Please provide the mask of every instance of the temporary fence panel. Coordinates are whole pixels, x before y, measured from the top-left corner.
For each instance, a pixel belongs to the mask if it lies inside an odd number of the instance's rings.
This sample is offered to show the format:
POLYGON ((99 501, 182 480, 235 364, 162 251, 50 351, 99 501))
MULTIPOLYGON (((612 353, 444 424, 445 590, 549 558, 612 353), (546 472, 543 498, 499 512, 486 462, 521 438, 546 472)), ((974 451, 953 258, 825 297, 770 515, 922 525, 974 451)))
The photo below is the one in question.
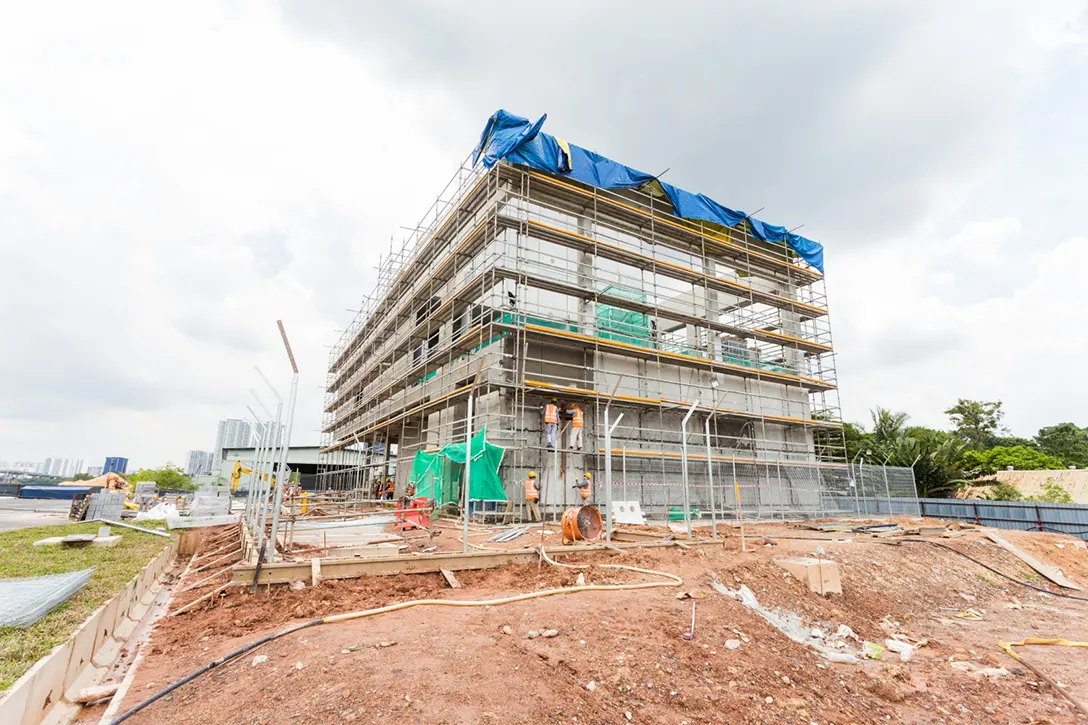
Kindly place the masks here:
POLYGON ((26 627, 35 622, 71 597, 89 581, 96 569, 92 567, 87 569, 63 574, 9 579, 0 579, 0 627, 26 627))
POLYGON ((1088 540, 1088 505, 1039 503, 1022 501, 1012 502, 963 499, 938 499, 927 498, 919 500, 921 515, 937 518, 961 521, 998 528, 1042 531, 1067 534, 1088 540))

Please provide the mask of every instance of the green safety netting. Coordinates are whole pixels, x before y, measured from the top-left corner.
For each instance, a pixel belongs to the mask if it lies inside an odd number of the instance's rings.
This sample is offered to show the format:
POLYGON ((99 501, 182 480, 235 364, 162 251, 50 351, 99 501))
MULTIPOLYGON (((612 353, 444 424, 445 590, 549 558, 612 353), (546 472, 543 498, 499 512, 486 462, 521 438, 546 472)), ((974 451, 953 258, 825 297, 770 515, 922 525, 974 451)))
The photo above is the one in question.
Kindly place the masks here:
MULTIPOLYGON (((410 480, 416 485, 416 496, 432 498, 438 506, 448 502, 460 500, 460 488, 465 460, 466 443, 448 443, 436 451, 416 451, 410 480)), ((505 501, 506 497, 498 471, 505 449, 486 441, 486 425, 471 441, 472 458, 469 497, 474 500, 505 501)))
MULTIPOLYGON (((619 307, 603 304, 597 304, 596 325, 598 336, 605 339, 647 347, 654 347, 648 315, 619 307)), ((635 291, 611 285, 604 288, 601 292, 642 303, 646 303, 647 295, 635 291)))

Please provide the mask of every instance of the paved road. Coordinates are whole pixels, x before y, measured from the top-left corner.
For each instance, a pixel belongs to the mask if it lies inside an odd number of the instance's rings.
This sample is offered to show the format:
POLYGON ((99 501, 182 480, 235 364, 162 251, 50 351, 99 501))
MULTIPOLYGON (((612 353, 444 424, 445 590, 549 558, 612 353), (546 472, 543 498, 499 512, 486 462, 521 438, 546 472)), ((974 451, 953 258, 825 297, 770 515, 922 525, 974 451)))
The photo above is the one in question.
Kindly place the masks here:
POLYGON ((71 503, 66 500, 36 499, 20 499, 5 497, 0 497, 0 531, 6 531, 35 526, 64 523, 68 522, 68 513, 71 503))

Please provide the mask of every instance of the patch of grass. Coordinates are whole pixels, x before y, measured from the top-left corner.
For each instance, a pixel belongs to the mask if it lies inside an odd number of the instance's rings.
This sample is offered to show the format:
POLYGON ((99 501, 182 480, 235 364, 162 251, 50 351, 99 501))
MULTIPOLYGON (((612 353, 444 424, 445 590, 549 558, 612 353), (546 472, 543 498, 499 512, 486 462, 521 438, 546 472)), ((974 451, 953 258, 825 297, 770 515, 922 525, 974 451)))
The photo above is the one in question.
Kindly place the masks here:
POLYGON ((68 638, 86 618, 118 591, 169 543, 168 539, 113 526, 111 534, 122 534, 122 542, 114 548, 54 546, 32 547, 33 542, 44 538, 71 534, 96 532, 100 524, 96 523, 76 524, 36 527, 0 533, 0 579, 66 573, 96 566, 96 571, 88 583, 70 599, 36 622, 25 629, 9 627, 0 628, 0 691, 6 690, 39 659, 68 638))

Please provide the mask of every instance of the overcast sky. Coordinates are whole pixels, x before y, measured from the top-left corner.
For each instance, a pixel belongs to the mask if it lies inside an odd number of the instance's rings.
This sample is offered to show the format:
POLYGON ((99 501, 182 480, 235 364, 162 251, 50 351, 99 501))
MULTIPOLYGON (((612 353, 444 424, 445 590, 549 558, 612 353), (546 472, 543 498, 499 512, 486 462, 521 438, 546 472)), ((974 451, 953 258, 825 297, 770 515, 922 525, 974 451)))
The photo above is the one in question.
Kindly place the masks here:
POLYGON ((0 1, 0 345, 0 460, 128 455, 137 466, 181 462, 187 449, 211 449, 218 418, 245 416, 252 386, 268 401, 256 364, 286 393, 289 372, 274 321, 284 319, 302 369, 295 442, 317 443, 328 351, 373 280, 377 257, 419 220, 498 107, 531 117, 549 113, 546 130, 646 171, 667 169, 670 182, 787 226, 823 243, 845 419, 864 420, 875 405, 908 411, 919 424, 945 425, 943 411, 959 397, 1003 400, 1015 434, 1070 419, 1088 425, 1088 291, 1081 273, 1088 255, 1083 217, 1088 186, 1088 20, 1084 0, 1065 2, 553 2, 543 6, 501 2, 327 2, 35 3, 0 1))

